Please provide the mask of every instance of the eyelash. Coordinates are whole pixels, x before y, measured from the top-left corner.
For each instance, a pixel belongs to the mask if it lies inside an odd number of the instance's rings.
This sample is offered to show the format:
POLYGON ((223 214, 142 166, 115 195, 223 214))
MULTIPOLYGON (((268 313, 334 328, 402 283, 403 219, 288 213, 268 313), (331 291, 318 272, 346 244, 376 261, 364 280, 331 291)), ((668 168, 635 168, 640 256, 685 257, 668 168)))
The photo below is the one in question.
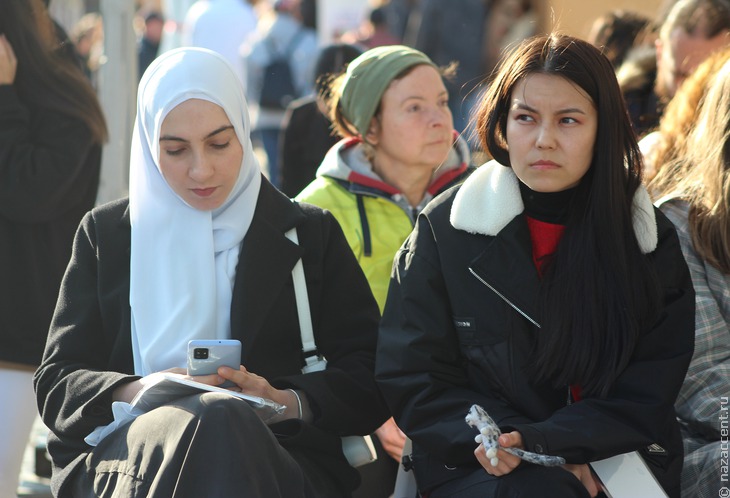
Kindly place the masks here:
MULTIPOLYGON (((423 109, 423 108, 424 107, 419 104, 413 104, 407 108, 407 111, 412 112, 417 112, 423 109)), ((438 107, 447 107, 449 103, 448 99, 442 99, 437 102, 438 107)))
MULTIPOLYGON (((527 114, 519 114, 515 116, 515 120, 519 121, 528 122, 534 122, 534 118, 527 114)), ((564 117, 560 118, 559 122, 563 124, 575 124, 579 123, 578 119, 571 117, 564 117)))
MULTIPOLYGON (((165 154, 169 156, 177 156, 182 154, 187 148, 182 148, 169 150, 165 150, 165 154)), ((211 147, 216 150, 221 150, 226 149, 230 145, 230 141, 220 144, 210 144, 211 147)))

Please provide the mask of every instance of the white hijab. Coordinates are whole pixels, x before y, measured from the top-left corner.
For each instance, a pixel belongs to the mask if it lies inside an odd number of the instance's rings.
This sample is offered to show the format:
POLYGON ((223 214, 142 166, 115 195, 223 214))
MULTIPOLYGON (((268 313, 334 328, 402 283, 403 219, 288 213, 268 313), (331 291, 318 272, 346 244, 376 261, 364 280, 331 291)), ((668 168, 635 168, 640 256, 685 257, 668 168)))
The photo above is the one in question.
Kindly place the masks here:
POLYGON ((232 291, 240 245, 251 223, 261 183, 260 169, 251 144, 248 111, 241 84, 229 63, 217 53, 201 48, 181 48, 164 53, 149 66, 139 85, 137 115, 133 133, 130 164, 130 190, 129 201, 131 225, 130 294, 133 355, 135 374, 144 375, 169 368, 185 366, 187 342, 191 339, 230 339, 230 314, 232 291), (215 211, 202 211, 189 206, 168 186, 159 169, 159 140, 161 124, 169 112, 182 102, 193 98, 209 101, 223 107, 243 148, 243 159, 237 181, 227 200, 215 211))

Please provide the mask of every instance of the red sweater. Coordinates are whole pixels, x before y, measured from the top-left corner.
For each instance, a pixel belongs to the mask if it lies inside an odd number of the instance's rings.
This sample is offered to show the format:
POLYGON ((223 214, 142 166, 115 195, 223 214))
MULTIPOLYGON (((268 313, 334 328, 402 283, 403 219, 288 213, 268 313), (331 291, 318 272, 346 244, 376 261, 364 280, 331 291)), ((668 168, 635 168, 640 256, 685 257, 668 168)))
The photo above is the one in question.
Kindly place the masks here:
POLYGON ((533 260, 540 276, 542 276, 546 258, 554 253, 565 229, 564 225, 548 223, 527 216, 528 227, 531 235, 533 260))

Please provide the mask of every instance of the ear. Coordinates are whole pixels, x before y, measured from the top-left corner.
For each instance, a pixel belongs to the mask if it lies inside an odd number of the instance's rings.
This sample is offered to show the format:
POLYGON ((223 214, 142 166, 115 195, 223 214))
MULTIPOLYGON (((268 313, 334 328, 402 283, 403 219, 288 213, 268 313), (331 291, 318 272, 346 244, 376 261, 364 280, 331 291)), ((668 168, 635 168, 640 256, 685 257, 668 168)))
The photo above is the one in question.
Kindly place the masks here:
POLYGON ((367 142, 373 145, 377 145, 379 143, 380 127, 379 121, 374 117, 371 120, 370 126, 365 137, 364 137, 367 142))
POLYGON ((655 46, 656 60, 657 67, 660 67, 661 63, 662 51, 663 45, 662 41, 660 37, 657 37, 654 42, 655 46))

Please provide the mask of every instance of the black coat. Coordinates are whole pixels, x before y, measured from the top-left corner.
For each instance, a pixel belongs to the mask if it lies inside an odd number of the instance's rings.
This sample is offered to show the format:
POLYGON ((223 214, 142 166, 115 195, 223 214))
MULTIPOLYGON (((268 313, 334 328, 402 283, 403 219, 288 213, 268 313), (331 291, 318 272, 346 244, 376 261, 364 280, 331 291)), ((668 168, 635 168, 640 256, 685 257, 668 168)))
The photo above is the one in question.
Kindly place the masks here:
POLYGON ((36 367, 40 361, 61 280, 70 256, 74 233, 82 217, 95 204, 100 172, 101 146, 94 142, 91 132, 81 120, 39 107, 32 102, 21 102, 13 85, 0 85, 0 360, 36 367))
MULTIPOLYGON (((342 455, 337 435, 369 434, 389 417, 372 377, 379 311, 367 283, 334 217, 318 208, 293 203, 263 179, 253 220, 243 242, 234 284, 231 313, 232 338, 243 342, 242 363, 251 371, 268 379, 274 387, 302 389, 310 401, 314 416, 313 425, 300 422, 302 439, 322 465, 347 486, 357 479, 342 455), (328 370, 302 375, 301 342, 291 272, 299 257, 303 259, 315 338, 320 352, 328 359, 328 370), (285 232, 296 225, 300 246, 286 239, 285 232)), ((54 465, 53 488, 56 494, 91 448, 82 441, 96 426, 111 423, 111 393, 118 385, 134 380, 130 322, 129 287, 130 225, 126 199, 97 208, 85 217, 75 239, 72 260, 64 278, 43 361, 34 378, 42 418, 52 431, 48 446, 54 465)))
MULTIPOLYGON (((522 434, 526 450, 564 457, 568 463, 584 463, 639 449, 671 496, 678 496, 683 448, 673 406, 693 352, 694 324, 694 291, 673 225, 657 210, 647 232, 655 225, 659 236, 648 234, 654 245, 647 258, 656 267, 663 290, 664 307, 653 329, 642 332, 629 366, 619 375, 608 399, 588 398, 567 407, 568 389, 533 381, 527 372, 536 333, 539 276, 533 262, 531 239, 515 182, 510 195, 484 200, 495 176, 483 165, 460 187, 473 199, 454 209, 456 188, 435 199, 420 215, 415 230, 398 253, 379 335, 376 378, 400 428, 413 440, 415 473, 421 490, 471 473, 480 466, 474 456, 476 432, 463 421, 472 404, 480 404, 503 430, 517 430, 522 434), (650 454, 643 450, 655 442, 665 449, 667 454, 650 454), (494 221, 492 235, 485 234, 479 227, 486 220, 494 221)), ((654 212, 647 195, 642 209, 654 212)), ((510 190, 497 180, 498 193, 510 190)))
POLYGON ((329 149, 339 141, 339 136, 333 135, 330 120, 319 111, 316 97, 311 96, 298 99, 289 105, 285 119, 285 123, 280 136, 281 150, 279 157, 280 190, 288 196, 293 198, 315 179, 317 170, 329 149))

